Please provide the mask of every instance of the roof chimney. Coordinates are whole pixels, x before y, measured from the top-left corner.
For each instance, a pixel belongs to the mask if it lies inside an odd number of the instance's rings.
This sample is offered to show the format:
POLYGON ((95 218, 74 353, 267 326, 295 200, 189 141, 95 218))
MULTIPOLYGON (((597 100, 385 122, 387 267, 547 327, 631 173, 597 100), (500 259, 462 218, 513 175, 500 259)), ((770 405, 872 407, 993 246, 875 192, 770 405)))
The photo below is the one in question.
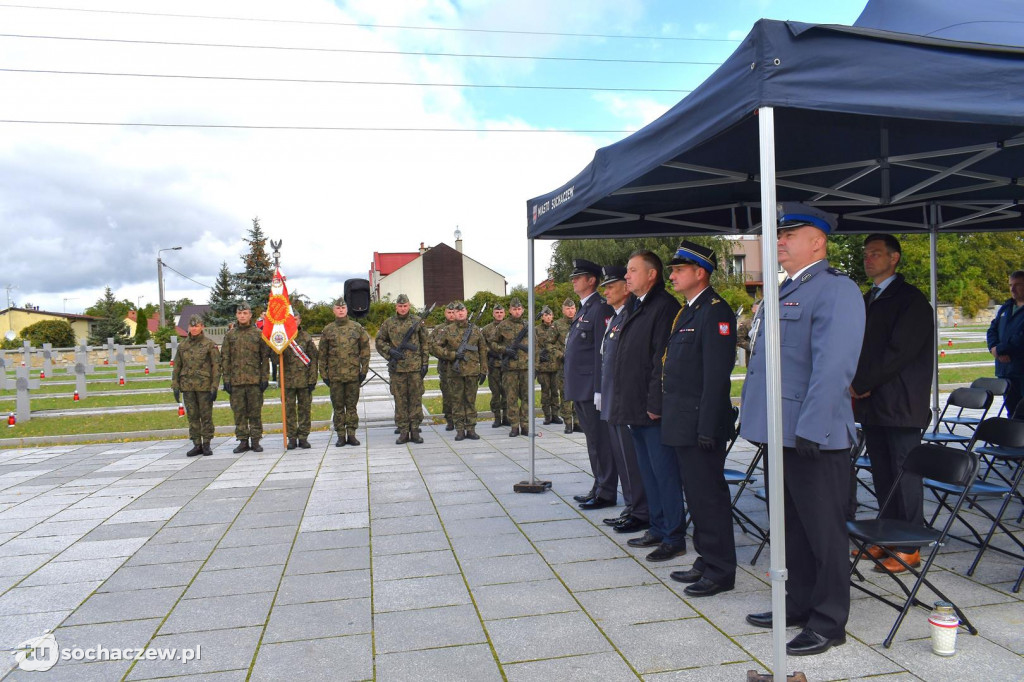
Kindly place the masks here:
POLYGON ((455 248, 457 252, 462 253, 463 249, 462 244, 462 235, 461 230, 459 230, 457 225, 454 235, 455 239, 455 248))
POLYGON ((421 241, 419 248, 419 254, 422 255, 426 252, 426 248, 423 241, 422 243, 421 241))

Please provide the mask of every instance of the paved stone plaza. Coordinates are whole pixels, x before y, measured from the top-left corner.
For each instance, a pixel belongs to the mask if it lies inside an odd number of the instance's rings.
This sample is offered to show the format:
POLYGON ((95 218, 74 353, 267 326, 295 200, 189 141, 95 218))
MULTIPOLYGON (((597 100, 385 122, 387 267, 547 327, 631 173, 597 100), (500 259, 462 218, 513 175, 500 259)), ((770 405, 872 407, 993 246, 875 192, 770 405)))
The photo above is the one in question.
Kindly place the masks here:
MULTIPOLYGON (((744 680, 748 669, 766 672, 771 660, 771 633, 745 624, 744 614, 769 608, 767 551, 750 567, 757 541, 739 533, 741 568, 734 591, 703 600, 685 598, 668 573, 691 564, 695 553, 664 564, 650 564, 600 521, 619 510, 580 513, 570 497, 590 487, 583 436, 542 427, 537 441, 538 475, 553 482, 553 491, 538 495, 514 494, 511 486, 526 476, 528 441, 482 423, 480 441, 452 442, 453 433, 428 427, 423 446, 396 446, 390 427, 361 429, 362 447, 334 448, 326 431, 312 434, 313 449, 282 453, 276 435, 266 438, 267 452, 232 455, 233 439, 217 438, 214 457, 185 458, 183 440, 0 450, 0 647, 8 649, 52 629, 59 647, 201 647, 199 661, 60 661, 48 672, 17 671, 13 654, 4 654, 6 680, 112 680, 124 679, 281 680, 744 680)), ((961 633, 955 658, 931 655, 925 611, 913 610, 889 650, 880 646, 897 612, 855 591, 847 644, 820 656, 789 661, 810 680, 1019 680, 1024 678, 1024 595, 1009 591, 1022 565, 990 551, 973 578, 964 577, 973 549, 954 542, 932 574, 964 607, 982 633, 975 638, 961 633)), ((745 494, 742 508, 765 524, 764 503, 745 494)), ((739 445, 732 459, 742 468, 752 451, 739 445)))

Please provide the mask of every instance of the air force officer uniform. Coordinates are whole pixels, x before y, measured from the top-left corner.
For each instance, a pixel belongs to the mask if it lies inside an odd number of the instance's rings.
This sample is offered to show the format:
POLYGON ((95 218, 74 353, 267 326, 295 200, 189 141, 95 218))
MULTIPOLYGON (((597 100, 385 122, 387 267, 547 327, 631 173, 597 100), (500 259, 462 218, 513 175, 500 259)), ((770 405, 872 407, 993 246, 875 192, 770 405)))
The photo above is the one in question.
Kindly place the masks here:
MULTIPOLYGON (((845 519, 850 469, 849 451, 856 437, 849 387, 856 370, 865 328, 864 303, 857 285, 844 274, 830 267, 821 250, 821 259, 798 270, 779 289, 782 415, 787 579, 786 620, 808 620, 805 630, 787 648, 791 654, 817 653, 844 640, 850 602, 848 540, 845 519), (795 646, 807 642, 807 629, 830 641, 818 646, 795 646)), ((755 317, 752 334, 750 363, 742 395, 741 437, 758 444, 767 442, 767 403, 764 305, 755 317)), ((828 235, 834 227, 834 216, 803 205, 784 205, 779 224, 780 236, 788 228, 815 227, 828 235)), ((760 618, 766 614, 753 614, 747 620, 760 618)))

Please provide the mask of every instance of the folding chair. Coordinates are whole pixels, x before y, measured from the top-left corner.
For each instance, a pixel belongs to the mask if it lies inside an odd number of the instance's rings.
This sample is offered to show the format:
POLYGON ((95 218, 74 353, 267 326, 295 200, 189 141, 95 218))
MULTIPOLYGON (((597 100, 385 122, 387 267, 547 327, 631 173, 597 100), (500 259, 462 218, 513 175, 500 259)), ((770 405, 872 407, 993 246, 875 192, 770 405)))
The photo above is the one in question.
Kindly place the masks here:
POLYGON ((948 444, 959 445, 965 447, 971 440, 975 426, 985 419, 994 397, 990 391, 980 388, 958 388, 951 393, 941 413, 932 430, 924 434, 923 441, 927 443, 948 444), (965 410, 981 410, 979 418, 963 414, 965 410), (970 431, 966 434, 954 432, 957 426, 965 426, 970 431), (967 421, 973 419, 978 420, 973 422, 967 421))
POLYGON ((861 507, 877 512, 878 507, 860 501, 857 492, 857 487, 862 487, 866 490, 877 500, 877 494, 874 488, 867 482, 861 478, 859 474, 864 471, 871 472, 872 465, 869 457, 865 454, 866 448, 866 443, 863 430, 857 423, 857 439, 851 451, 851 478, 850 485, 851 507, 850 512, 851 516, 855 516, 857 510, 861 507))
MULTIPOLYGON (((1002 519, 1010 503, 1015 498, 1022 499, 1018 487, 1024 475, 1024 421, 998 417, 985 420, 977 427, 974 452, 1010 465, 1012 475, 1008 478, 996 469, 1001 484, 979 479, 972 481, 964 493, 963 486, 926 479, 923 484, 936 495, 939 505, 933 520, 943 508, 951 511, 951 515, 967 527, 976 540, 972 542, 969 538, 957 538, 978 547, 978 551, 966 575, 973 575, 986 548, 1024 561, 1023 555, 990 544, 996 530, 1002 530, 1024 553, 1024 544, 1013 531, 1005 526, 1002 519), (950 495, 963 495, 971 502, 971 508, 989 519, 991 524, 984 538, 962 514, 953 513, 947 501, 950 495), (986 499, 1003 499, 999 509, 994 514, 979 503, 986 499)), ((1023 567, 1012 591, 1019 592, 1024 575, 1023 567)))
MULTIPOLYGON (((745 470, 726 468, 724 472, 726 483, 737 487, 731 502, 731 510, 734 520, 744 534, 752 535, 761 541, 761 545, 750 564, 755 564, 766 541, 767 535, 767 530, 758 525, 751 517, 739 508, 738 502, 745 489, 757 481, 755 474, 759 468, 765 452, 765 446, 759 445, 745 470)), ((726 456, 730 454, 733 446, 739 437, 739 409, 733 406, 735 429, 734 437, 727 447, 726 456)))
MULTIPOLYGON (((910 451, 890 492, 881 506, 878 519, 849 521, 847 527, 850 537, 858 551, 851 568, 851 586, 895 608, 900 613, 882 645, 888 648, 911 606, 917 605, 930 610, 931 606, 920 600, 917 595, 923 584, 944 601, 954 603, 927 579, 927 575, 947 537, 951 526, 965 499, 967 487, 975 478, 978 471, 978 460, 976 455, 968 449, 963 450, 932 444, 921 444, 910 451), (901 479, 907 473, 916 474, 935 481, 962 486, 962 491, 952 506, 953 512, 941 529, 925 527, 899 520, 881 518, 881 514, 893 501, 901 479), (857 563, 865 554, 879 567, 886 558, 892 557, 917 579, 909 589, 898 574, 886 572, 907 596, 902 605, 861 585, 864 580, 857 568, 857 563), (888 547, 907 547, 932 548, 920 569, 912 568, 888 547), (867 547, 877 545, 885 551, 882 557, 876 559, 867 554, 867 547), (852 580, 855 573, 860 581, 852 580)), ((959 607, 953 605, 962 625, 975 636, 978 632, 959 607)))

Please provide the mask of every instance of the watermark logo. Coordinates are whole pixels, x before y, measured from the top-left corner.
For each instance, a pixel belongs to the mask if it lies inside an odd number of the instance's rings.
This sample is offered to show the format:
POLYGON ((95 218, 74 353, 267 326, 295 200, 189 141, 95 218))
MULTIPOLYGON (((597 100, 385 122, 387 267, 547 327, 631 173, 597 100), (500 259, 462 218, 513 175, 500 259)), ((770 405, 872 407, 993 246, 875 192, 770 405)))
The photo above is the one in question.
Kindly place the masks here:
POLYGON ((59 650, 54 636, 50 631, 46 631, 43 635, 23 641, 15 650, 15 659, 19 668, 26 671, 47 671, 55 665, 59 657, 59 650))

